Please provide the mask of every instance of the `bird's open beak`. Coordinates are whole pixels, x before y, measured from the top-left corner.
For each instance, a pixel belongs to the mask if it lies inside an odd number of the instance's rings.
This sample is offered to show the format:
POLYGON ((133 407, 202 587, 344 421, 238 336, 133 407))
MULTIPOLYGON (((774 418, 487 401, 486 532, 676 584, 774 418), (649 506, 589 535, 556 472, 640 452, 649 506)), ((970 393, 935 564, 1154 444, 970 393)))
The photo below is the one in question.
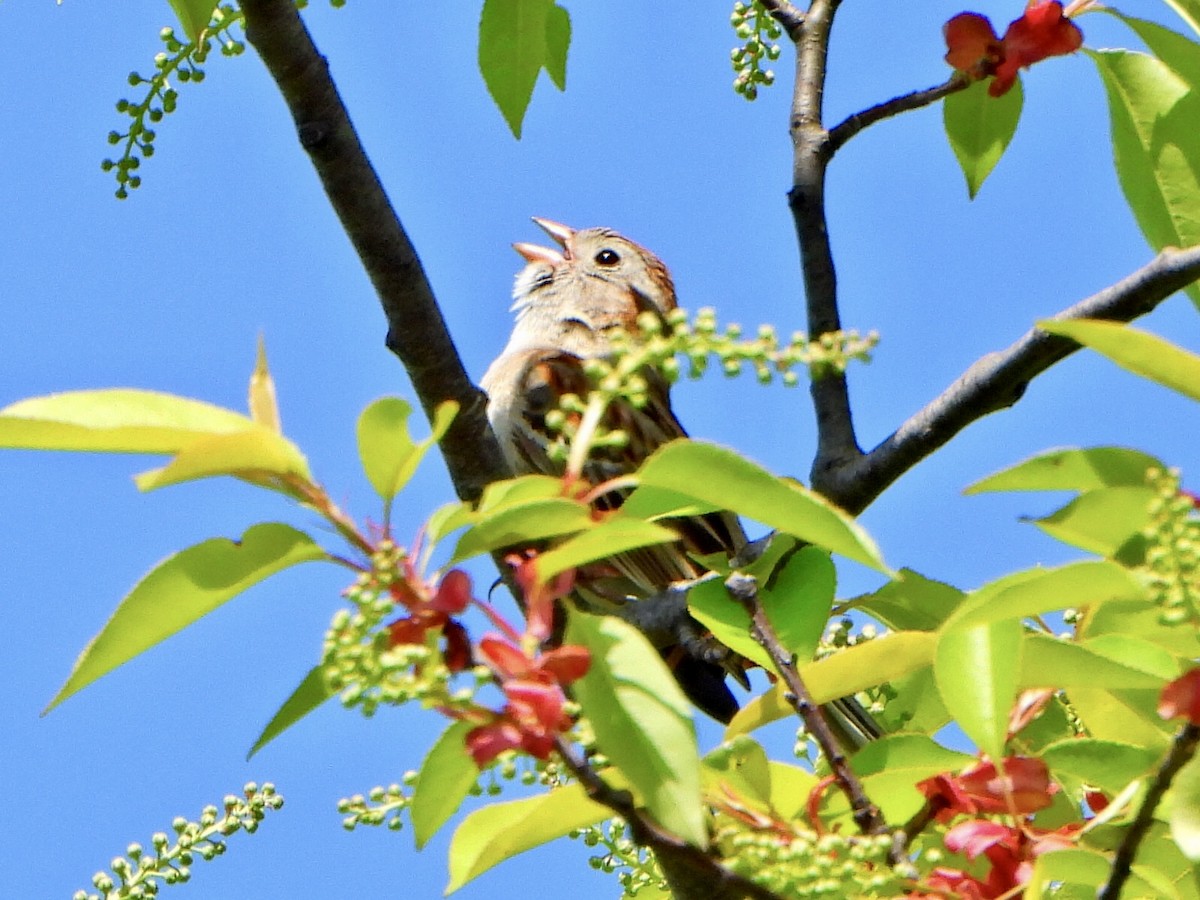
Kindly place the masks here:
POLYGON ((572 238, 575 233, 575 229, 565 225, 547 219, 536 217, 532 217, 532 221, 541 228, 565 250, 568 241, 572 238))
POLYGON ((530 263, 544 262, 554 266, 564 263, 571 256, 567 250, 567 244, 571 237, 575 234, 575 230, 563 224, 539 217, 532 217, 532 221, 545 231, 563 250, 548 248, 533 244, 522 242, 513 244, 514 250, 530 263))
POLYGON ((512 245, 514 250, 528 262, 533 263, 545 262, 553 266, 557 266, 565 262, 565 257, 558 249, 548 248, 529 243, 519 242, 512 245))

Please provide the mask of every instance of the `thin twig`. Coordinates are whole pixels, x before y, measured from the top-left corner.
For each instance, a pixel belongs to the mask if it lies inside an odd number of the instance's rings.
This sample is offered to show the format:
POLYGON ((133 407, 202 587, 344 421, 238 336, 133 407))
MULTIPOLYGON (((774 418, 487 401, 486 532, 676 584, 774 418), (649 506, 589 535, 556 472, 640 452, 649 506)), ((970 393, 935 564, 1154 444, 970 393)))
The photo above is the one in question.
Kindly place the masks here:
POLYGON ((1115 855, 1109 880, 1097 894, 1097 900, 1117 900, 1128 877, 1139 846, 1153 823, 1155 810, 1174 778, 1187 762, 1193 758, 1200 743, 1200 725, 1188 724, 1178 732, 1167 755, 1150 785, 1134 820, 1125 834, 1115 855))
POLYGON ((455 348, 420 261, 361 144, 330 75, 327 63, 315 46, 292 0, 242 0, 246 35, 277 84, 291 112, 301 144, 308 153, 320 180, 376 291, 388 323, 387 345, 402 361, 428 418, 445 399, 458 402, 461 410, 440 445, 459 498, 476 500, 485 485, 509 474, 487 422, 483 394, 471 383, 455 348))
POLYGON ((818 705, 813 700, 796 667, 796 657, 784 648, 759 599, 756 578, 736 572, 726 580, 725 585, 731 596, 743 605, 751 619, 751 635, 766 650, 788 689, 786 697, 804 722, 806 731, 815 739, 826 759, 835 780, 849 801, 855 822, 864 834, 886 834, 889 828, 878 808, 871 801, 859 780, 850 767, 847 759, 818 705))
POLYGON ((635 805, 632 796, 626 791, 616 790, 607 784, 569 740, 559 735, 555 748, 568 768, 584 788, 590 798, 608 808, 626 822, 636 843, 653 851, 666 877, 675 900, 733 900, 743 898, 754 900, 783 900, 780 896, 727 869, 713 856, 664 829, 635 805))
POLYGON ((932 104, 969 86, 973 81, 962 73, 956 72, 943 84, 897 97, 851 115, 829 131, 825 147, 826 158, 830 158, 848 141, 864 129, 887 118, 932 104))
MULTIPOLYGON (((814 472, 813 488, 849 512, 857 515, 899 477, 953 438, 959 431, 989 413, 1011 406, 1021 397, 1030 381, 1079 348, 1076 342, 1032 329, 1008 349, 983 356, 936 398, 910 418, 870 453, 814 472)), ((1169 296, 1200 279, 1200 246, 1182 250, 1168 248, 1159 253, 1150 263, 1115 284, 1049 318, 1061 320, 1089 318, 1128 322, 1149 312, 1169 296)))

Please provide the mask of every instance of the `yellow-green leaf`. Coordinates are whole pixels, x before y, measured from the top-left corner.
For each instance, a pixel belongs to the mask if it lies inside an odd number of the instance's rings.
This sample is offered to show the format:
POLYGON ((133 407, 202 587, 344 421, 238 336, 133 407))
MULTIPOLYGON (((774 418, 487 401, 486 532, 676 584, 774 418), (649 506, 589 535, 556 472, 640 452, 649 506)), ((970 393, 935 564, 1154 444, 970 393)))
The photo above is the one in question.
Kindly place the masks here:
POLYGON ((298 563, 328 559, 326 552, 307 535, 283 523, 260 523, 249 528, 238 542, 221 537, 208 540, 168 557, 151 570, 120 603, 112 616, 79 656, 67 681, 47 706, 48 711, 76 692, 141 653, 184 628, 265 578, 298 563))
POLYGON ((140 490, 147 491, 175 484, 209 477, 234 476, 257 484, 270 484, 270 479, 295 477, 307 481, 312 481, 305 457, 293 443, 278 433, 262 426, 256 425, 249 429, 231 434, 213 435, 197 439, 185 446, 166 466, 135 475, 135 482, 140 490))
POLYGON ((947 629, 980 625, 1004 620, 1035 616, 1061 609, 1118 600, 1138 599, 1145 596, 1144 586, 1126 569, 1109 561, 1089 561, 1068 564, 1054 569, 1021 571, 1000 579, 972 592, 942 626, 947 629))
POLYGON ((479 770, 467 749, 465 741, 466 736, 475 726, 474 722, 456 721, 447 728, 430 749, 423 761, 413 793, 409 809, 417 848, 421 849, 458 809, 470 790, 478 782, 479 770))
POLYGON ((255 367, 250 380, 248 395, 248 406, 251 418, 259 425, 278 433, 282 432, 281 422, 274 381, 268 367, 264 340, 260 335, 255 367))
POLYGON ((1144 485, 1147 470, 1152 467, 1162 468, 1163 464, 1155 458, 1140 451, 1122 447, 1098 447, 1085 449, 1073 448, 1055 450, 1040 454, 985 478, 967 488, 965 493, 974 494, 992 491, 1040 491, 1063 490, 1088 491, 1105 487, 1134 486, 1144 485))
POLYGON ((988 82, 979 80, 964 90, 948 95, 943 102, 943 121, 948 140, 965 177, 970 198, 974 197, 1009 145, 1019 122, 1023 104, 1022 82, 1018 78, 1007 93, 1000 97, 993 97, 988 94, 988 82))
POLYGON ((539 579, 544 582, 563 571, 637 548, 673 542, 678 540, 678 535, 670 529, 654 523, 623 516, 619 513, 604 520, 594 527, 564 541, 553 549, 542 554, 537 558, 536 567, 539 579))
POLYGON ((800 667, 800 673, 815 702, 824 703, 909 674, 933 663, 937 637, 931 632, 896 632, 840 650, 820 660, 800 667))
MULTIPOLYGON (((1108 101, 1116 168, 1121 188, 1147 241, 1156 251, 1168 246, 1191 247, 1200 241, 1200 137, 1195 126, 1200 110, 1199 85, 1188 83, 1178 69, 1185 68, 1156 56, 1124 50, 1085 51, 1102 76, 1108 101)), ((1194 302, 1200 299, 1195 285, 1187 289, 1194 302)))
POLYGON ((593 520, 590 509, 584 504, 563 497, 555 497, 505 506, 497 511, 478 518, 477 522, 459 538, 452 562, 457 562, 470 557, 494 550, 528 545, 541 539, 576 533, 594 527, 597 523, 593 520))
POLYGON ((0 411, 0 447, 8 448, 97 452, 162 454, 176 453, 199 438, 211 435, 233 433, 255 427, 253 421, 241 413, 199 401, 167 394, 133 389, 105 389, 62 393, 21 400, 0 411))
POLYGON ((576 697, 589 715, 599 748, 631 784, 642 803, 662 826, 695 846, 706 847, 708 836, 701 796, 698 753, 690 705, 657 652, 636 628, 618 619, 574 613, 570 616, 566 642, 586 646, 591 653, 591 665, 586 675, 575 684, 576 697))
POLYGON ((283 732, 335 694, 328 686, 321 665, 311 669, 300 684, 286 700, 268 723, 247 754, 247 759, 251 758, 259 751, 283 732))
POLYGON ((534 797, 489 805, 468 815, 454 832, 449 851, 450 878, 445 893, 451 893, 494 866, 518 854, 563 836, 575 829, 595 824, 613 815, 609 809, 589 799, 581 785, 571 784, 534 797))
POLYGON ((1127 370, 1178 392, 1194 400, 1200 400, 1200 357, 1159 337, 1125 324, 1099 320, 1075 319, 1040 321, 1038 327, 1050 333, 1067 337, 1100 353, 1127 370))
POLYGON ((217 5, 217 0, 170 0, 170 4, 181 22, 188 40, 194 42, 198 40, 201 31, 210 23, 214 11, 217 5))
POLYGON ((443 402, 436 410, 430 436, 419 443, 412 440, 407 423, 413 409, 405 400, 395 397, 385 397, 372 402, 359 417, 356 430, 360 459, 369 482, 384 502, 389 505, 399 491, 408 483, 425 454, 445 433, 457 413, 458 405, 452 401, 443 402))
POLYGON ((1021 624, 1017 618, 968 627, 944 627, 937 641, 934 669, 938 689, 947 708, 966 734, 985 752, 994 759, 1002 758, 1010 710, 1016 698, 1023 646, 1021 624))
POLYGON ((1200 760, 1194 757, 1179 771, 1172 784, 1172 799, 1169 810, 1171 834, 1180 850, 1193 862, 1200 862, 1200 760))
POLYGON ((871 538, 852 517, 807 488, 781 479, 729 449, 700 441, 678 440, 666 445, 650 456, 637 473, 638 484, 660 488, 731 511, 847 557, 884 573, 891 574, 871 538))

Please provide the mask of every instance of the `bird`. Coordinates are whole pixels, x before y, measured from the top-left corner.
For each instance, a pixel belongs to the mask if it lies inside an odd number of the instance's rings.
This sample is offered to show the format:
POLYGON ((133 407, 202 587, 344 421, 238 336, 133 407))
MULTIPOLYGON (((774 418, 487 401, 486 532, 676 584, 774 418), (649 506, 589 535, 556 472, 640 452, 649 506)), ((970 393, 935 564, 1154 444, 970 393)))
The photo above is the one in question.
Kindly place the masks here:
MULTIPOLYGON (((584 363, 611 354, 613 333, 617 328, 637 338, 639 316, 650 312, 664 323, 678 305, 674 284, 666 266, 654 253, 608 227, 577 229, 537 216, 532 220, 554 240, 555 248, 520 242, 512 246, 527 263, 515 278, 513 294, 515 322, 507 345, 487 370, 480 384, 488 398, 487 415, 509 466, 516 474, 563 474, 563 466, 549 451, 554 438, 545 419, 567 392, 584 398, 591 387, 584 363)), ((693 581, 706 572, 693 558, 720 552, 733 559, 745 550, 749 542, 737 517, 725 511, 668 520, 680 535, 679 542, 627 551, 579 573, 584 593, 620 606, 624 601, 662 595, 676 585, 693 581)), ((623 445, 593 449, 582 475, 594 485, 632 472, 662 444, 688 435, 671 408, 668 380, 656 370, 646 370, 646 402, 638 407, 620 400, 609 406, 605 426, 628 436, 623 445)), ((655 635, 661 643, 677 642, 665 650, 684 693, 703 711, 719 721, 729 722, 739 705, 724 680, 728 673, 747 688, 746 661, 708 636, 684 609, 670 627, 655 635)), ((625 497, 615 491, 597 501, 602 508, 615 508, 625 497)))

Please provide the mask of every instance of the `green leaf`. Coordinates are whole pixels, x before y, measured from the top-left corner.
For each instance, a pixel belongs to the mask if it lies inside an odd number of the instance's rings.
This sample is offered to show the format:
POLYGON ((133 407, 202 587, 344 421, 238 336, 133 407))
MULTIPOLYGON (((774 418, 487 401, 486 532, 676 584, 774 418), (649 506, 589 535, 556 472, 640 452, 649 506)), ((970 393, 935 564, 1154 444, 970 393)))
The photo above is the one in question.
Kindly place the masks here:
POLYGON ((302 681, 274 715, 254 743, 247 755, 248 760, 283 732, 337 693, 329 689, 321 666, 316 666, 310 670, 302 681))
MULTIPOLYGON (((1116 168, 1122 190, 1146 239, 1156 251, 1168 246, 1188 247, 1200 242, 1200 139, 1194 124, 1200 114, 1200 93, 1181 76, 1194 66, 1124 50, 1086 51, 1102 77, 1109 105, 1116 168)), ((1194 285, 1187 289, 1194 302, 1200 299, 1200 294, 1194 285)))
POLYGON ((485 0, 480 22, 478 62, 484 81, 515 137, 520 138, 522 123, 539 73, 544 66, 557 87, 565 89, 567 51, 570 39, 569 13, 551 0, 485 0))
POLYGON ((594 527, 564 541, 553 549, 542 554, 537 559, 536 568, 540 581, 545 582, 560 572, 594 561, 604 559, 637 548, 677 541, 679 536, 670 529, 663 526, 618 514, 607 518, 594 527))
POLYGON ((1127 370, 1178 392, 1194 400, 1200 400, 1200 357, 1156 336, 1124 324, 1098 320, 1076 319, 1038 322, 1038 327, 1050 333, 1067 337, 1100 353, 1127 370))
POLYGON ((1171 800, 1169 811, 1169 821, 1171 834, 1180 850, 1193 862, 1200 862, 1200 761, 1194 756, 1178 773, 1172 783, 1171 800))
POLYGON ((809 797, 819 779, 811 772, 798 766, 773 760, 768 763, 770 775, 771 791, 770 806, 786 819, 796 819, 803 815, 809 797))
POLYGON ((1149 486, 1120 486, 1090 490, 1049 516, 1032 520, 1038 528, 1060 541, 1099 555, 1112 558, 1133 538, 1139 535, 1149 521, 1151 504, 1157 492, 1149 486))
POLYGON ((933 663, 937 636, 928 632, 895 632, 838 651, 820 660, 800 667, 800 673, 815 702, 823 703, 849 695, 912 673, 933 663))
POLYGON ((946 707, 963 730, 982 750, 994 759, 1002 758, 1010 710, 1016 698, 1023 646, 1021 623, 1016 618, 976 626, 947 628, 940 634, 935 652, 934 672, 938 688, 946 707))
POLYGON ((1100 687, 1076 686, 1071 688, 1068 695, 1072 709, 1091 735, 1100 739, 1128 742, 1158 748, 1165 747, 1170 737, 1169 726, 1154 714, 1157 692, 1152 690, 1131 691, 1109 690, 1100 687))
POLYGON ((759 743, 743 734, 725 742, 704 756, 702 770, 706 791, 724 797, 730 788, 742 801, 753 801, 762 808, 769 809, 771 805, 772 789, 770 764, 765 751, 759 743))
POLYGON ((725 740, 731 740, 771 723, 795 714, 795 710, 784 697, 787 692, 786 686, 781 680, 772 688, 742 706, 726 727, 724 734, 725 740))
POLYGON ((243 414, 202 402, 167 394, 131 389, 108 389, 61 393, 18 401, 0 411, 0 448, 127 453, 174 454, 201 437, 243 431, 255 427, 253 421, 243 414))
POLYGON ((112 617, 79 656, 67 681, 47 707, 46 712, 92 682, 195 621, 267 577, 299 563, 328 559, 326 552, 307 535, 283 523, 260 523, 249 528, 238 542, 223 538, 210 539, 170 556, 148 573, 119 604, 112 617))
POLYGON ((1090 849, 1076 848, 1060 850, 1039 854, 1036 858, 1027 890, 1035 897, 1046 896, 1046 888, 1055 883, 1090 885, 1093 892, 1101 885, 1106 883, 1110 874, 1111 860, 1105 855, 1090 849))
POLYGON ((583 531, 596 526, 588 506, 566 498, 556 497, 506 506, 494 513, 489 513, 478 520, 475 525, 460 537, 451 563, 495 550, 528 545, 539 540, 583 531))
POLYGON ((947 584, 929 579, 910 569, 901 569, 898 576, 873 593, 855 598, 845 603, 846 607, 862 611, 878 619, 894 631, 908 630, 931 631, 939 627, 965 598, 964 592, 947 584))
POLYGON ((871 538, 852 517, 807 488, 780 479, 729 449, 698 441, 678 440, 665 445, 648 458, 637 474, 638 483, 672 491, 738 514, 827 549, 887 574, 891 574, 871 538))
POLYGON ((943 102, 943 120, 948 140, 966 179, 969 195, 973 199, 987 177, 1001 158, 1016 131, 1023 105, 1023 93, 1020 78, 1007 93, 1000 97, 993 97, 988 94, 988 84, 983 81, 976 82, 964 90, 948 95, 943 102))
POLYGON ((571 25, 569 13, 565 8, 554 5, 550 8, 546 21, 546 55, 544 65, 551 80, 560 91, 565 91, 567 59, 571 36, 571 25))
POLYGON ((1113 634, 1141 638, 1167 650, 1175 657, 1200 657, 1200 636, 1194 628, 1164 627, 1160 620, 1161 609, 1147 599, 1135 601, 1119 601, 1086 610, 1076 630, 1080 638, 1090 638, 1102 635, 1113 634))
POLYGON ((565 835, 574 829, 593 825, 612 816, 609 809, 589 799, 580 784, 570 784, 539 796, 489 805, 468 815, 456 830, 451 841, 449 856, 450 880, 445 890, 448 895, 500 862, 565 835))
POLYGON ((1145 596, 1144 586, 1126 569, 1109 561, 1089 561, 1068 564, 1055 569, 1022 571, 999 579, 971 593, 944 625, 946 629, 976 626, 1011 619, 1020 619, 1070 607, 1141 598, 1145 596))
POLYGON ((1099 447, 1086 449, 1073 448, 1050 451, 1033 457, 975 483, 966 489, 965 493, 974 494, 992 491, 1041 491, 1062 490, 1087 491, 1103 487, 1140 486, 1145 485, 1146 471, 1152 467, 1165 468, 1159 459, 1139 451, 1121 447, 1099 447))
POLYGON ((420 850, 458 809, 470 790, 478 782, 479 770, 467 749, 465 739, 474 726, 472 722, 456 721, 447 728, 430 749, 423 762, 414 790, 409 810, 414 830, 416 846, 420 850))
POLYGON ((402 488, 408 483, 425 454, 446 432, 458 411, 457 403, 448 401, 440 405, 435 413, 431 436, 419 443, 413 441, 408 430, 408 419, 412 412, 412 406, 401 398, 385 397, 372 402, 361 414, 357 423, 357 440, 360 459, 369 482, 384 502, 389 505, 402 488))
POLYGON ((1116 636, 1079 643, 1058 639, 1042 634, 1029 634, 1025 640, 1025 653, 1020 678, 1021 688, 1057 688, 1158 689, 1178 669, 1172 658, 1164 651, 1140 639, 1116 636))
POLYGON ((1157 750, 1128 743, 1087 737, 1070 737, 1047 746, 1039 755, 1056 777, 1069 776, 1113 795, 1118 794, 1132 781, 1148 773, 1161 756, 1157 750))
POLYGON ((545 475, 525 475, 492 483, 485 488, 478 504, 477 511, 481 514, 498 511, 503 508, 534 500, 544 500, 563 496, 564 483, 561 478, 545 475))
POLYGON ((249 429, 230 434, 211 435, 196 439, 181 449, 166 466, 141 473, 134 478, 139 490, 148 491, 167 486, 210 477, 227 476, 237 477, 255 484, 276 487, 271 479, 293 477, 311 482, 311 475, 304 455, 291 441, 267 427, 256 425, 249 429))
POLYGON ((1168 6, 1175 10, 1186 23, 1195 31, 1200 35, 1200 2, 1197 0, 1165 0, 1168 6))
MULTIPOLYGON (((803 660, 811 659, 827 621, 836 586, 836 573, 828 552, 818 547, 809 546, 791 554, 771 577, 759 580, 759 599, 784 648, 803 660)), ((750 635, 750 618, 744 607, 729 596, 722 580, 715 579, 698 584, 689 592, 688 604, 690 612, 725 645, 768 669, 775 669, 768 654, 750 635)))
POLYGON ((926 667, 907 675, 891 679, 889 683, 893 695, 881 712, 873 714, 886 733, 906 731, 934 734, 951 719, 938 692, 932 667, 926 667))
POLYGON ((213 12, 217 5, 217 0, 170 0, 171 6, 180 20, 189 41, 197 42, 201 31, 209 24, 212 18, 213 12))
POLYGON ((925 798, 916 787, 916 783, 940 773, 958 771, 975 762, 976 757, 942 747, 925 734, 898 734, 885 736, 868 744, 856 753, 851 760, 852 769, 863 779, 864 787, 872 800, 878 804, 888 821, 905 821, 916 813, 924 803, 925 798))
POLYGON ((615 618, 570 614, 566 643, 585 645, 590 651, 592 663, 588 673, 574 686, 577 699, 588 712, 601 751, 627 779, 652 816, 667 829, 695 846, 706 847, 708 838, 701 796, 698 753, 690 706, 658 653, 637 629, 615 618))

